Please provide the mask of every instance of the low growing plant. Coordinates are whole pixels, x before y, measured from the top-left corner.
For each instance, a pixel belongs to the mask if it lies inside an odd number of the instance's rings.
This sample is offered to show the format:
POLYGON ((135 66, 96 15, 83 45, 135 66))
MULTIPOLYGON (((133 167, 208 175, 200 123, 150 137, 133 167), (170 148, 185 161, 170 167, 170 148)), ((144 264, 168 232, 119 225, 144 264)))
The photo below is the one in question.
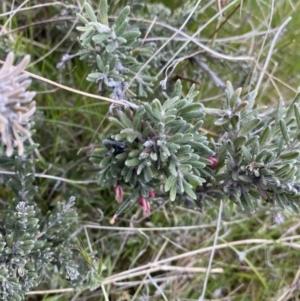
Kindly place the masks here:
POLYGON ((106 84, 118 80, 123 90, 114 98, 115 92, 110 97, 124 101, 124 106, 118 106, 111 110, 110 122, 116 127, 116 132, 103 140, 103 147, 94 150, 90 160, 100 169, 98 183, 101 187, 112 186, 130 191, 130 196, 116 213, 111 222, 130 204, 138 201, 143 204, 154 199, 148 195, 154 190, 157 202, 169 200, 186 203, 193 201, 202 207, 204 201, 214 201, 218 199, 233 201, 243 209, 254 211, 257 201, 262 200, 271 204, 278 203, 282 208, 289 207, 298 213, 299 191, 299 176, 298 167, 300 162, 299 137, 300 118, 299 112, 298 95, 286 108, 280 99, 276 110, 268 111, 267 107, 255 105, 256 90, 241 97, 242 88, 235 90, 228 81, 222 108, 204 107, 200 100, 194 101, 198 94, 193 85, 187 93, 183 93, 181 82, 177 81, 170 96, 162 90, 160 99, 156 98, 150 102, 140 99, 136 102, 136 96, 141 96, 138 86, 130 86, 134 91, 128 89, 127 75, 135 78, 137 62, 140 57, 138 52, 131 60, 135 62, 134 66, 128 64, 124 70, 122 44, 131 55, 135 53, 134 49, 142 46, 137 39, 139 35, 138 31, 127 40, 127 32, 129 7, 124 8, 111 27, 108 23, 106 1, 100 1, 100 13, 96 16, 90 6, 86 4, 86 13, 90 21, 78 14, 85 27, 77 28, 84 32, 80 38, 85 56, 80 59, 87 59, 98 71, 88 75, 87 79, 106 84), (201 129, 207 115, 214 117, 219 139, 210 139, 209 135, 201 129), (109 80, 107 74, 120 74, 119 65, 124 76, 109 80))
MULTIPOLYGON (((214 203, 219 200, 234 202, 240 209, 252 212, 263 202, 298 212, 300 197, 300 98, 298 92, 293 100, 285 103, 280 99, 276 108, 272 109, 256 103, 257 90, 243 93, 241 88, 235 89, 229 81, 225 84, 213 75, 204 62, 212 58, 205 54, 196 60, 193 47, 186 47, 184 56, 190 58, 193 70, 195 62, 205 69, 204 73, 210 74, 224 91, 223 103, 205 105, 201 100, 203 96, 197 89, 195 84, 186 83, 182 77, 170 78, 167 71, 173 67, 164 65, 181 51, 176 41, 163 51, 155 52, 162 45, 157 41, 148 42, 139 38, 146 35, 145 28, 132 27, 129 19, 130 9, 127 5, 121 10, 116 18, 109 18, 107 0, 101 0, 97 12, 86 2, 83 13, 77 13, 80 49, 74 54, 64 56, 58 66, 62 69, 68 60, 77 57, 86 63, 87 80, 98 85, 99 94, 109 97, 112 103, 108 112, 111 131, 108 135, 100 134, 99 144, 93 149, 89 159, 97 169, 97 180, 100 187, 114 189, 116 199, 121 205, 111 220, 112 225, 121 213, 131 205, 137 203, 144 208, 146 214, 150 214, 152 203, 161 204, 168 201, 205 209, 205 204, 214 203), (165 70, 166 78, 158 82, 160 71, 165 70), (129 196, 123 201, 124 194, 129 196)), ((14 55, 10 53, 0 71, 0 129, 1 139, 0 160, 2 185, 8 196, 0 216, 0 300, 23 300, 26 292, 52 277, 54 273, 62 274, 80 289, 88 282, 90 288, 95 289, 101 285, 104 264, 90 255, 76 241, 71 234, 79 227, 79 219, 75 207, 75 197, 71 196, 68 201, 57 202, 52 208, 41 209, 35 199, 38 189, 34 178, 37 161, 35 153, 38 147, 30 138, 34 133, 33 117, 36 109, 35 92, 26 91, 31 82, 23 72, 30 61, 27 55, 17 66, 13 66, 14 55)), ((179 23, 187 17, 186 9, 190 10, 194 7, 190 1, 183 8, 176 10, 174 23, 179 23)), ((150 4, 142 7, 151 16, 156 15, 160 6, 150 4)), ((250 70, 249 63, 243 62, 238 68, 250 70)), ((162 16, 168 16, 171 11, 161 8, 162 16)), ((246 90, 254 83, 248 81, 246 90)))
POLYGON ((30 144, 28 139, 33 133, 31 118, 35 111, 35 101, 31 101, 36 93, 27 91, 30 81, 27 75, 21 73, 29 62, 29 55, 24 58, 17 67, 13 66, 14 55, 10 53, 0 71, 0 94, 1 112, 0 116, 1 148, 0 160, 1 172, 1 180, 3 188, 7 190, 7 206, 1 210, 0 220, 0 299, 7 301, 23 300, 26 292, 35 287, 44 280, 52 277, 53 273, 58 272, 77 284, 87 278, 92 283, 102 270, 97 269, 87 273, 80 269, 86 270, 87 266, 93 266, 93 261, 87 256, 83 256, 77 250, 76 241, 71 238, 71 234, 78 225, 78 217, 74 207, 76 197, 71 196, 67 202, 57 202, 55 207, 44 212, 38 207, 35 198, 38 189, 34 184, 35 165, 36 161, 33 151, 37 148, 37 144, 30 144))

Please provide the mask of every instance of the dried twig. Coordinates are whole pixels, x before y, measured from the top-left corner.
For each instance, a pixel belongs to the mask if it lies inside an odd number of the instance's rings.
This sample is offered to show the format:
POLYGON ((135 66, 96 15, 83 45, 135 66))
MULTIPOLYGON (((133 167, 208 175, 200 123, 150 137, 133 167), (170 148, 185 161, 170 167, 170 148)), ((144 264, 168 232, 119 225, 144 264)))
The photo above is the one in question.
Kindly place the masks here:
POLYGON ((196 63, 205 73, 209 75, 209 76, 216 86, 220 88, 224 91, 227 89, 226 85, 216 74, 216 73, 211 70, 207 64, 203 62, 199 56, 196 56, 192 58, 196 63))

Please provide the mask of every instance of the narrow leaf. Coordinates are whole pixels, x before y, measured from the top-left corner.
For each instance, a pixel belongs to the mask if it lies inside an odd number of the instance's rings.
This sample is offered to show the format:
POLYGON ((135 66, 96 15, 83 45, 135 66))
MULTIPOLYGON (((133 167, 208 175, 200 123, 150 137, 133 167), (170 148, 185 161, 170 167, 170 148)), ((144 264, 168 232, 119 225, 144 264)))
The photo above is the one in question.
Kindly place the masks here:
POLYGON ((88 20, 84 18, 81 14, 77 13, 76 15, 79 20, 80 21, 85 24, 89 24, 88 20))
MULTIPOLYGON (((115 29, 115 32, 117 36, 118 37, 124 36, 123 35, 126 30, 128 26, 128 21, 126 20, 119 26, 117 26, 119 27, 115 29)), ((128 41, 124 38, 126 42, 125 43, 128 41)))
POLYGON ((110 37, 110 33, 107 33, 104 32, 100 33, 96 35, 93 36, 92 39, 95 43, 96 44, 101 44, 102 42, 110 37))
POLYGON ((243 145, 245 144, 246 138, 245 136, 241 136, 237 137, 234 141, 234 146, 238 149, 243 145))
POLYGON ((214 117, 219 118, 227 116, 228 116, 232 113, 228 110, 226 110, 215 108, 203 108, 204 113, 206 113, 206 114, 214 117))
POLYGON ((234 109, 233 113, 235 113, 243 111, 244 109, 248 107, 249 103, 246 101, 244 101, 236 107, 234 109))
POLYGON ((166 192, 170 190, 173 185, 174 187, 174 185, 176 181, 176 177, 172 175, 170 176, 169 176, 165 184, 164 191, 166 192))
POLYGON ((252 157, 250 152, 249 151, 247 147, 243 146, 242 145, 241 150, 244 156, 246 161, 249 163, 252 161, 252 157))
POLYGON ((170 190, 169 197, 170 195, 170 200, 173 201, 175 200, 176 196, 176 191, 177 193, 176 188, 176 183, 174 183, 171 188, 170 190))
POLYGON ((289 181, 292 180, 292 179, 297 171, 297 167, 293 166, 295 167, 291 168, 291 170, 284 175, 280 177, 285 181, 289 181))
POLYGON ((144 166, 145 167, 144 163, 140 163, 138 167, 136 172, 138 176, 139 174, 140 176, 140 174, 143 170, 144 166))
POLYGON ((238 130, 240 126, 240 118, 239 114, 235 114, 230 118, 230 122, 233 128, 233 129, 238 130))
POLYGON ((298 104, 294 104, 294 111, 297 123, 298 129, 300 129, 300 110, 298 104))
POLYGON ((276 157, 276 153, 274 152, 269 151, 266 156, 264 162, 266 164, 267 164, 273 161, 276 157))
POLYGON ((255 161, 259 162, 262 161, 263 161, 263 160, 266 156, 268 152, 266 149, 262 149, 264 150, 260 151, 260 153, 256 156, 255 161))
POLYGON ((182 93, 182 88, 181 81, 179 80, 177 80, 175 84, 174 90, 172 96, 172 98, 176 97, 180 98, 182 93))
POLYGON ((255 103, 255 99, 257 95, 257 90, 254 90, 252 91, 247 95, 246 100, 248 101, 249 105, 248 104, 248 109, 252 109, 255 103))
POLYGON ((129 118, 124 112, 120 111, 119 113, 119 117, 120 121, 124 126, 126 128, 132 128, 133 126, 132 122, 129 118))
POLYGON ((250 196, 247 192, 243 192, 245 193, 242 193, 240 200, 241 198, 241 202, 244 208, 248 209, 253 210, 253 206, 250 196))
POLYGON ((117 31, 121 25, 122 26, 124 22, 125 22, 128 15, 130 11, 130 7, 129 6, 125 6, 127 7, 124 7, 122 11, 120 13, 116 19, 114 24, 116 29, 117 31))
POLYGON ((179 170, 177 180, 177 189, 180 194, 184 193, 183 179, 183 175, 179 170))
POLYGON ((121 129, 122 128, 124 128, 124 126, 120 121, 113 117, 109 117, 109 121, 116 126, 121 129))
POLYGON ((137 158, 132 159, 126 160, 125 165, 129 167, 134 166, 138 166, 140 162, 141 161, 137 158))
POLYGON ((191 171, 192 167, 191 165, 187 164, 180 164, 179 166, 179 170, 186 173, 191 171))
MULTIPOLYGON (((163 110, 168 111, 173 109, 173 105, 180 99, 178 96, 175 96, 175 97, 167 99, 162 106, 163 110)), ((176 108, 175 110, 177 111, 176 108)))
POLYGON ((243 125, 238 134, 238 136, 242 136, 247 134, 249 133, 257 127, 260 123, 260 119, 256 118, 258 119, 254 119, 243 125))
POLYGON ((193 190, 191 185, 184 179, 183 178, 183 183, 184 191, 188 196, 195 200, 197 199, 197 197, 194 191, 193 190))
POLYGON ((106 156, 108 157, 105 157, 101 160, 100 165, 101 168, 108 166, 111 162, 111 160, 110 156, 106 156))
POLYGON ((133 31, 129 31, 125 32, 122 36, 124 38, 129 42, 131 42, 131 41, 136 39, 137 38, 141 35, 141 32, 137 30, 133 31))
POLYGON ((239 175, 238 178, 240 180, 247 183, 252 183, 253 181, 251 178, 245 175, 239 175))
POLYGON ((271 133, 271 129, 270 126, 267 126, 263 131, 259 139, 259 141, 260 147, 264 146, 264 145, 269 138, 271 133))
POLYGON ((113 53, 118 47, 118 43, 114 41, 110 42, 106 47, 106 51, 109 53, 113 53))
POLYGON ((91 20, 91 21, 96 23, 97 22, 97 18, 92 8, 89 3, 86 2, 85 5, 85 10, 91 20))
POLYGON ((240 97, 240 96, 242 89, 241 87, 237 89, 232 95, 230 100, 230 104, 231 108, 237 107, 236 106, 237 102, 240 97))
MULTIPOLYGON (((231 98, 234 93, 234 90, 232 85, 231 82, 227 81, 226 84, 227 88, 226 90, 228 94, 229 98, 229 102, 231 98)), ((229 105, 230 107, 230 102, 229 105)))
POLYGON ((289 144, 289 137, 288 132, 285 121, 283 120, 284 119, 280 120, 280 126, 281 132, 288 146, 289 144))
POLYGON ((155 114, 153 113, 152 108, 149 104, 150 103, 145 103, 144 106, 146 112, 148 116, 153 122, 157 123, 159 120, 155 114))
POLYGON ((139 134, 140 133, 136 131, 131 128, 126 128, 128 129, 124 129, 119 133, 124 134, 126 134, 126 139, 127 141, 132 143, 137 137, 139 134))
POLYGON ((160 119, 161 121, 163 112, 160 101, 158 99, 154 99, 151 104, 153 114, 154 114, 159 121, 160 119))
POLYGON ((275 198, 276 201, 279 206, 283 209, 285 209, 286 205, 284 204, 284 200, 282 198, 279 194, 274 194, 275 198))
POLYGON ((144 151, 140 153, 139 158, 141 160, 143 160, 149 157, 150 154, 147 152, 144 151))
POLYGON ((166 144, 169 149, 171 153, 175 153, 180 149, 180 145, 179 145, 175 143, 169 142, 168 140, 167 144, 166 144))
POLYGON ((196 187, 198 186, 202 186, 202 184, 206 182, 206 180, 200 177, 194 175, 190 173, 184 173, 184 178, 192 185, 196 187))
POLYGON ((279 99, 278 102, 277 109, 275 117, 275 122, 277 125, 282 118, 283 114, 283 108, 282 99, 279 99))
POLYGON ((288 120, 291 118, 294 111, 294 104, 298 104, 300 99, 300 87, 298 87, 296 93, 296 94, 292 102, 289 106, 285 116, 285 119, 288 120))
POLYGON ((289 206, 293 211, 294 213, 299 214, 299 212, 298 208, 292 200, 289 202, 289 206))
POLYGON ((99 19, 102 24, 106 25, 110 24, 108 22, 108 18, 107 13, 108 9, 107 0, 100 0, 99 13, 99 19))
POLYGON ((282 153, 280 156, 280 158, 284 160, 294 160, 298 158, 300 153, 300 151, 296 150, 297 151, 293 151, 282 153))
POLYGON ((172 175, 176 177, 177 176, 177 172, 175 162, 174 160, 171 160, 169 164, 168 169, 172 175))
POLYGON ((175 134, 170 137, 169 137, 167 141, 170 142, 176 142, 180 140, 182 138, 183 138, 184 135, 181 133, 177 133, 175 134))
POLYGON ((133 128, 138 131, 141 131, 143 116, 144 118, 145 111, 144 106, 139 106, 139 107, 135 113, 133 121, 133 128))
POLYGON ((281 176, 282 176, 287 173, 291 170, 292 166, 291 164, 286 164, 284 165, 280 168, 274 171, 274 173, 275 175, 280 177, 281 176))

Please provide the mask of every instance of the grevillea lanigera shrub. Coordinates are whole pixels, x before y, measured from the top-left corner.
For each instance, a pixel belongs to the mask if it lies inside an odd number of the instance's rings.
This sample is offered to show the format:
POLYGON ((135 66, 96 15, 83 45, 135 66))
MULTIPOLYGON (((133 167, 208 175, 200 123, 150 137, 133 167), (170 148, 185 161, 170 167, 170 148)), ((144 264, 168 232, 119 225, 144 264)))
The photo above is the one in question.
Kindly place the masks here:
MULTIPOLYGON (((85 26, 77 28, 84 33, 80 37, 82 48, 79 54, 93 66, 93 72, 88 75, 87 79, 107 86, 113 91, 110 97, 123 102, 123 106, 111 105, 109 121, 115 126, 115 132, 102 140, 102 147, 94 150, 90 160, 100 169, 98 182, 101 187, 114 185, 118 201, 122 190, 129 191, 129 196, 116 213, 111 222, 131 203, 138 202, 149 211, 150 202, 154 200, 162 202, 168 199, 172 201, 202 205, 204 201, 213 201, 217 199, 229 200, 248 210, 254 210, 258 199, 272 203, 276 202, 283 208, 288 207, 296 211, 299 200, 299 132, 300 120, 298 96, 286 107, 279 101, 277 109, 270 112, 266 107, 255 105, 256 90, 241 96, 242 88, 234 90, 231 83, 227 82, 222 108, 210 108, 203 105, 193 85, 187 93, 183 91, 181 82, 177 81, 170 92, 163 91, 152 101, 143 101, 144 91, 138 84, 128 86, 133 81, 141 82, 143 73, 149 81, 151 68, 144 68, 136 75, 138 66, 142 65, 145 59, 141 54, 143 47, 138 30, 130 28, 128 19, 129 7, 124 8, 114 22, 109 23, 107 15, 107 3, 103 0, 100 4, 100 10, 97 17, 88 3, 86 8, 87 19, 79 14, 79 19, 85 26), (218 131, 219 139, 213 139, 201 128, 207 117, 216 119, 214 125, 218 131)), ((149 83, 143 82, 143 88, 149 87, 149 83)))
MULTIPOLYGON (((89 167, 96 166, 98 185, 102 188, 111 188, 119 207, 110 220, 112 224, 125 209, 135 203, 143 207, 146 214, 151 214, 151 203, 162 204, 168 201, 181 205, 198 206, 205 210, 205 204, 214 203, 218 200, 231 201, 250 213, 262 203, 298 211, 300 199, 300 98, 298 92, 293 100, 284 102, 280 99, 276 108, 270 109, 255 102, 257 91, 252 89, 253 82, 248 82, 246 87, 235 89, 230 82, 224 83, 208 66, 208 62, 224 64, 225 55, 221 58, 206 51, 199 55, 199 40, 201 28, 187 38, 182 30, 187 20, 196 22, 202 11, 190 0, 174 11, 170 23, 176 27, 176 34, 166 43, 166 26, 160 30, 150 22, 146 20, 154 20, 159 15, 166 19, 172 14, 163 4, 141 4, 133 1, 133 17, 128 6, 111 15, 106 0, 101 0, 96 10, 86 1, 83 11, 77 14, 76 29, 69 36, 78 35, 78 48, 71 54, 65 54, 57 66, 62 71, 68 61, 76 57, 85 62, 87 81, 93 84, 101 96, 110 97, 111 105, 107 109, 109 132, 100 133, 98 144, 89 155, 89 167), (202 101, 211 87, 215 85, 223 90, 219 103, 202 101), (195 66, 201 70, 200 75, 210 77, 212 82, 205 90, 194 84, 195 66), (184 60, 186 64, 187 75, 194 79, 186 80, 185 74, 172 76, 178 64, 184 60), (146 27, 136 18, 141 12, 145 18, 146 27), (187 43, 175 38, 179 31, 182 37, 194 43, 187 43)), ((24 300, 25 293, 57 274, 67 278, 73 287, 95 289, 101 285, 103 271, 105 267, 95 255, 91 257, 72 235, 79 227, 78 218, 75 208, 75 197, 68 195, 67 201, 57 201, 40 209, 35 199, 38 189, 35 179, 38 145, 33 142, 35 112, 37 107, 34 98, 36 94, 27 90, 31 82, 24 71, 30 60, 28 54, 14 67, 14 56, 11 51, 0 71, 0 180, 7 192, 7 199, 1 200, 0 223, 0 299, 5 301, 24 300)), ((244 84, 252 67, 249 62, 226 62, 234 73, 240 74, 244 84)), ((75 6, 73 14, 81 10, 75 6)), ((0 43, 1 52, 6 44, 0 43)))

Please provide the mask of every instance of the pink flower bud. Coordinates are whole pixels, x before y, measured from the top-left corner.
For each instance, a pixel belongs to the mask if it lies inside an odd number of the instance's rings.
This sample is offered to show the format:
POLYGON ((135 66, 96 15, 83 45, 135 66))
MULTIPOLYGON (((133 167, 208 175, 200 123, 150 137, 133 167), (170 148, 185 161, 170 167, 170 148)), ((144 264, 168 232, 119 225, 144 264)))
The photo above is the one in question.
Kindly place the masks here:
POLYGON ((145 215, 149 215, 151 212, 150 204, 149 203, 144 197, 140 196, 139 199, 139 204, 143 207, 144 211, 147 214, 145 215))
POLYGON ((148 194, 149 198, 155 198, 155 192, 153 191, 149 191, 148 194))
POLYGON ((209 156, 211 157, 207 157, 209 158, 207 159, 211 161, 211 165, 208 165, 208 167, 213 168, 218 164, 218 159, 215 157, 209 156))
POLYGON ((121 203, 123 200, 123 190, 122 186, 118 185, 117 184, 114 188, 115 193, 115 197, 118 203, 121 203))

